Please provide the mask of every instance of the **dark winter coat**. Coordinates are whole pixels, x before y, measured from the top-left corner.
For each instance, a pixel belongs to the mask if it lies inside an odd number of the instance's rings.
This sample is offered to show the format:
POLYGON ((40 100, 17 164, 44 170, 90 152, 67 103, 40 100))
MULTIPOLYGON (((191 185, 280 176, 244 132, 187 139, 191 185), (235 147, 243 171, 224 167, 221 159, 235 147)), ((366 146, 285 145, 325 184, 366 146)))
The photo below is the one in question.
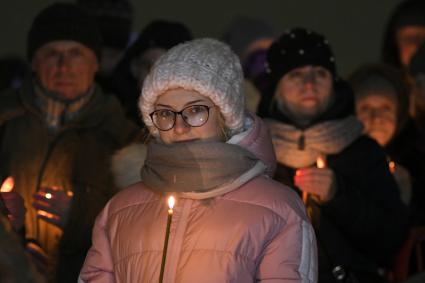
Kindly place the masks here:
POLYGON ((412 192, 411 201, 409 207, 409 217, 412 226, 416 226, 425 225, 425 205, 424 207, 425 193, 425 135, 419 129, 416 123, 411 119, 409 119, 401 130, 391 141, 385 148, 385 150, 390 158, 392 160, 406 168, 410 173, 412 181, 412 192))
MULTIPOLYGON (((341 266, 346 270, 350 270, 359 278, 360 282, 379 282, 376 276, 377 268, 389 266, 392 257, 403 242, 407 228, 407 210, 401 201, 398 188, 389 170, 385 153, 376 142, 365 136, 361 136, 350 145, 337 154, 327 156, 327 166, 334 171, 338 188, 335 196, 327 203, 319 204, 310 199, 308 205, 312 213, 312 220, 316 230, 319 252, 319 282, 334 282, 331 272, 334 267, 341 266)), ((320 122, 343 118, 354 113, 354 106, 352 94, 342 82, 336 86, 335 99, 332 107, 312 123, 313 125, 320 122)), ((295 170, 278 163, 275 179, 290 186, 295 187, 293 181, 295 170)), ((268 116, 286 123, 293 124, 284 114, 272 110, 268 116)))
POLYGON ((35 270, 34 266, 30 263, 23 246, 21 244, 20 237, 13 230, 11 225, 6 217, 0 214, 0 282, 10 282, 41 283, 42 281, 41 277, 35 270))
POLYGON ((35 106, 32 84, 28 83, 19 91, 0 94, 0 127, 1 131, 0 150, 0 177, 12 176, 15 180, 15 190, 23 196, 27 210, 26 221, 27 237, 34 238, 51 257, 52 274, 57 273, 57 282, 76 282, 87 251, 91 244, 91 232, 95 217, 115 192, 110 169, 110 158, 112 153, 132 141, 139 132, 138 128, 124 117, 118 102, 114 97, 105 95, 96 87, 93 96, 80 112, 78 117, 64 126, 55 134, 50 133, 40 110, 35 106), (55 186, 74 193, 67 224, 63 232, 58 228, 41 220, 36 220, 36 211, 32 206, 32 195, 42 186, 50 187, 55 186))

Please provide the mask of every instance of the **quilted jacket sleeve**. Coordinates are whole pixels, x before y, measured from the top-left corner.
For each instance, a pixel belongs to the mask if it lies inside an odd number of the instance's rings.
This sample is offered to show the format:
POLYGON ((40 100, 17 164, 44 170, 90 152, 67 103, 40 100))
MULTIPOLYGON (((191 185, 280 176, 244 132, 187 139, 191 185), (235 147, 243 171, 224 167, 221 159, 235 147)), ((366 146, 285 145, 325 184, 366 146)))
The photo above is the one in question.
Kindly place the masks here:
POLYGON ((113 263, 110 244, 106 230, 108 210, 108 204, 97 218, 93 229, 92 240, 92 246, 88 252, 82 269, 80 273, 79 282, 92 283, 100 282, 105 283, 111 283, 115 282, 114 275, 113 263))
POLYGON ((314 231, 308 220, 304 220, 297 217, 293 217, 298 219, 294 221, 289 220, 281 230, 267 246, 262 259, 257 270, 256 278, 257 282, 277 283, 296 282, 308 283, 317 282, 317 275, 318 269, 316 241, 314 231))

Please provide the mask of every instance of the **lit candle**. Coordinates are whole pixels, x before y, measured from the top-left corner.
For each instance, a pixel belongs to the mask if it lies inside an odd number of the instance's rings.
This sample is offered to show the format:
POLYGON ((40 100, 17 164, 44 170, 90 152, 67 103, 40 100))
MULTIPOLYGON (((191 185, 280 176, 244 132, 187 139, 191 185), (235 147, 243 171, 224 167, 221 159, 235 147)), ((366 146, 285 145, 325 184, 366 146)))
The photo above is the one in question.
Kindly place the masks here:
POLYGON ((396 165, 395 162, 390 160, 388 163, 389 169, 392 174, 394 174, 396 169, 396 165))
MULTIPOLYGON (((316 160, 316 167, 320 169, 322 169, 326 167, 326 161, 324 156, 319 155, 316 160)), ((308 198, 308 193, 303 191, 302 193, 302 197, 304 204, 307 204, 308 198)))
POLYGON ((326 167, 326 161, 324 157, 322 156, 318 156, 316 162, 316 164, 317 168, 322 169, 326 167))
POLYGON ((170 228, 172 220, 173 212, 173 208, 175 203, 175 199, 173 195, 168 198, 168 208, 169 206, 168 213, 166 229, 164 244, 162 259, 161 263, 160 276, 159 282, 161 283, 163 282, 163 278, 166 260, 166 257, 168 245, 169 236, 170 232, 170 228))
POLYGON ((0 187, 0 192, 11 192, 13 189, 14 185, 14 181, 13 177, 8 176, 10 177, 6 178, 2 184, 1 189, 0 187))
MULTIPOLYGON (((13 189, 14 185, 14 181, 13 177, 10 177, 10 176, 4 180, 0 189, 0 192, 11 192, 13 189)), ((8 208, 6 206, 3 199, 0 194, 0 212, 4 215, 9 217, 10 219, 10 212, 8 208)))

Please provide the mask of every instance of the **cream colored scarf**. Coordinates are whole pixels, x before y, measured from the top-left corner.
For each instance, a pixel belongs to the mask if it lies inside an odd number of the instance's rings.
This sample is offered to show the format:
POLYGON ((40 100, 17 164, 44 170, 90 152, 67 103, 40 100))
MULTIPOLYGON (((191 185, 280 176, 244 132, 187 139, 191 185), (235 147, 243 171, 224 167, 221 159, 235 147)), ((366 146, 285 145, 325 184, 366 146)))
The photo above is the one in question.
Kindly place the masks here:
POLYGON ((339 153, 349 145, 361 135, 363 130, 363 125, 354 116, 350 116, 340 120, 333 120, 320 123, 312 126, 304 130, 300 130, 292 125, 287 124, 274 120, 267 120, 272 135, 272 139, 275 149, 278 162, 287 166, 295 169, 308 167, 313 165, 319 156, 325 156, 339 153))

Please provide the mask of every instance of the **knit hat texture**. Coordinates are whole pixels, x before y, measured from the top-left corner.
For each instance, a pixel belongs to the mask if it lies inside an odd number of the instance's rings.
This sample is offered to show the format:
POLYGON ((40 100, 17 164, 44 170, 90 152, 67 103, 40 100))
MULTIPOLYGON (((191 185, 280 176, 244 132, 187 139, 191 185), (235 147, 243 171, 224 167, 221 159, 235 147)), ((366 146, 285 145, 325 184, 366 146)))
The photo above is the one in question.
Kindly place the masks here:
POLYGON ((139 107, 145 123, 153 135, 158 135, 158 131, 153 125, 149 114, 154 111, 154 106, 159 96, 168 90, 180 88, 196 91, 212 100, 215 105, 219 107, 225 121, 225 125, 231 131, 231 135, 241 132, 243 128, 245 104, 245 100, 242 89, 243 74, 239 59, 231 50, 229 46, 217 40, 208 38, 202 38, 180 44, 172 48, 158 60, 145 80, 139 102, 139 107))
POLYGON ((293 69, 309 65, 321 66, 328 70, 335 79, 336 73, 335 59, 331 48, 326 38, 323 36, 313 31, 302 28, 295 28, 285 32, 273 43, 268 52, 267 57, 268 70, 275 81, 277 81, 282 77, 293 69))
POLYGON ((101 37, 97 26, 95 20, 84 11, 74 4, 68 3, 54 3, 42 11, 36 17, 33 22, 27 38, 27 55, 29 60, 31 61, 36 51, 45 44, 57 40, 69 40, 78 42, 84 45, 90 49, 96 54, 97 58, 100 58, 101 49, 102 45, 101 41, 101 37))

